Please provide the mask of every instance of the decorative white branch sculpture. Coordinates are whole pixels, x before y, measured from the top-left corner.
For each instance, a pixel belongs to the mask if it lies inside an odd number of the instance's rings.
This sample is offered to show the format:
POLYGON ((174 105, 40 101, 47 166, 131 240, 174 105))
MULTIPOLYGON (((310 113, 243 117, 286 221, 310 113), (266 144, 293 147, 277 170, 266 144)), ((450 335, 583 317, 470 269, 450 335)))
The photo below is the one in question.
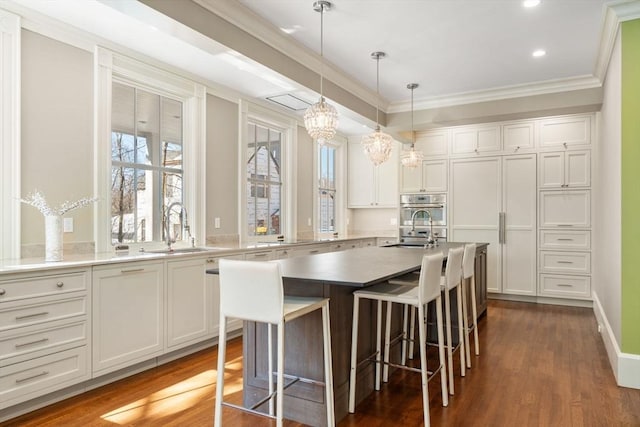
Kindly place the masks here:
POLYGON ((84 197, 74 202, 66 201, 56 208, 49 206, 44 197, 37 189, 33 193, 29 194, 26 198, 20 199, 21 202, 37 208, 45 217, 45 261, 61 261, 63 252, 63 237, 62 239, 63 227, 62 216, 69 211, 87 206, 97 201, 99 198, 84 197))

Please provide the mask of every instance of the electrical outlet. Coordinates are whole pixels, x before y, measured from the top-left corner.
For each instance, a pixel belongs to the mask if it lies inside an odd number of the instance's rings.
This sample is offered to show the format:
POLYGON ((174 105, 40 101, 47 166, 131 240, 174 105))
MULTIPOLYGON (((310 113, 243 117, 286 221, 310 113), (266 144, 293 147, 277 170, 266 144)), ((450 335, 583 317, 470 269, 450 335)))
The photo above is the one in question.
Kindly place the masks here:
POLYGON ((214 219, 214 228, 219 229, 221 226, 220 219, 221 218, 217 217, 215 218, 214 219))
POLYGON ((397 225, 397 218, 393 217, 391 218, 390 219, 390 225, 395 226, 397 225))
POLYGON ((307 223, 308 226, 312 226, 312 220, 309 216, 307 223))
POLYGON ((72 233, 73 231, 73 218, 64 218, 63 221, 63 232, 68 233, 72 233))

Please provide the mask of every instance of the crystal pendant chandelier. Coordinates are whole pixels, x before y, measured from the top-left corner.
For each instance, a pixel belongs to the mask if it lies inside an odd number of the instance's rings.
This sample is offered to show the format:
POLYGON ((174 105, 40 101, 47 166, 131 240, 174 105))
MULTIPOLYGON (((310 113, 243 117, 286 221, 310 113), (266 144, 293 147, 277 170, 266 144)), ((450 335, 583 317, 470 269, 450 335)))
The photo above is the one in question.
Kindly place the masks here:
POLYGON ((320 100, 315 104, 309 107, 304 114, 304 123, 309 135, 320 144, 324 144, 335 136, 338 123, 338 114, 336 109, 325 101, 323 94, 323 16, 325 11, 330 11, 332 4, 328 1, 320 0, 313 3, 313 7, 315 11, 320 13, 321 17, 320 48, 321 65, 320 78, 320 100))
POLYGON ((387 55, 383 52, 373 52, 370 57, 376 60, 377 65, 376 88, 377 99, 376 102, 376 128, 374 132, 363 137, 361 143, 365 152, 372 163, 377 166, 383 163, 389 159, 391 154, 393 142, 393 138, 387 134, 381 132, 379 124, 379 109, 378 105, 379 93, 379 60, 387 55))
POLYGON ((415 142, 414 119, 413 115, 414 111, 414 96, 413 98, 414 89, 420 86, 416 83, 411 83, 407 85, 407 88, 411 90, 411 134, 412 142, 409 150, 406 150, 401 153, 401 162, 404 167, 415 168, 421 165, 424 157, 422 151, 415 151, 415 142))

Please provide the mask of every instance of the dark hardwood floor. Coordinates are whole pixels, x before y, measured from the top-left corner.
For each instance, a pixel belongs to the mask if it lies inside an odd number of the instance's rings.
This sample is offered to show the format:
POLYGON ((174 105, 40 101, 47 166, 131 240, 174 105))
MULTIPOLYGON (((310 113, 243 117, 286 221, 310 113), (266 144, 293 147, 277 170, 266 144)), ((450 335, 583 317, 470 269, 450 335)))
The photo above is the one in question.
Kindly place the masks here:
MULTIPOLYGON (((442 408, 438 378, 430 383, 431 423, 437 426, 640 426, 640 390, 626 389, 617 386, 591 309, 490 300, 488 313, 479 324, 481 352, 479 357, 472 356, 472 368, 463 379, 456 368, 456 395, 451 397, 448 408, 442 408)), ((217 354, 214 348, 66 400, 2 424, 6 426, 201 426, 212 425, 217 354)), ((393 373, 389 382, 359 405, 355 413, 342 420, 338 426, 417 426, 422 424, 422 412, 419 375, 405 371, 393 373)), ((241 339, 234 339, 229 346, 225 399, 239 403, 241 399, 241 339)), ((223 417, 224 425, 257 427, 276 425, 273 421, 226 408, 223 417)), ((286 426, 296 426, 300 424, 287 421, 286 426)))

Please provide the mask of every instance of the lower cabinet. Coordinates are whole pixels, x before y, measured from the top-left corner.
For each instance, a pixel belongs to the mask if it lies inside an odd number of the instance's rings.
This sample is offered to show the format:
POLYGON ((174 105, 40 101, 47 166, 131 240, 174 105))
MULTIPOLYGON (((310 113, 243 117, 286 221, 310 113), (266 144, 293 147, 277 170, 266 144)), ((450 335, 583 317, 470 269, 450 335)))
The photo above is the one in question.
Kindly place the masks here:
POLYGON ((207 260, 198 258, 185 260, 167 262, 167 321, 166 342, 168 350, 172 350, 192 344, 214 335, 210 327, 211 322, 210 317, 214 316, 213 310, 214 302, 206 278, 207 260))
POLYGON ((92 367, 94 376, 101 375, 162 354, 164 350, 164 262, 153 262, 145 263, 133 262, 108 266, 94 267, 93 272, 93 321, 92 330, 93 336, 92 367))
MULTIPOLYGON (((211 302, 211 309, 208 321, 208 328, 210 332, 210 336, 219 336, 220 298, 219 276, 216 274, 206 274, 205 280, 207 287, 208 295, 207 299, 211 302)), ((206 269, 214 269, 219 268, 220 259, 239 259, 241 260, 245 258, 245 254, 234 255, 221 257, 210 257, 206 259, 206 269)), ((227 332, 242 328, 242 321, 234 319, 227 322, 227 332)))

